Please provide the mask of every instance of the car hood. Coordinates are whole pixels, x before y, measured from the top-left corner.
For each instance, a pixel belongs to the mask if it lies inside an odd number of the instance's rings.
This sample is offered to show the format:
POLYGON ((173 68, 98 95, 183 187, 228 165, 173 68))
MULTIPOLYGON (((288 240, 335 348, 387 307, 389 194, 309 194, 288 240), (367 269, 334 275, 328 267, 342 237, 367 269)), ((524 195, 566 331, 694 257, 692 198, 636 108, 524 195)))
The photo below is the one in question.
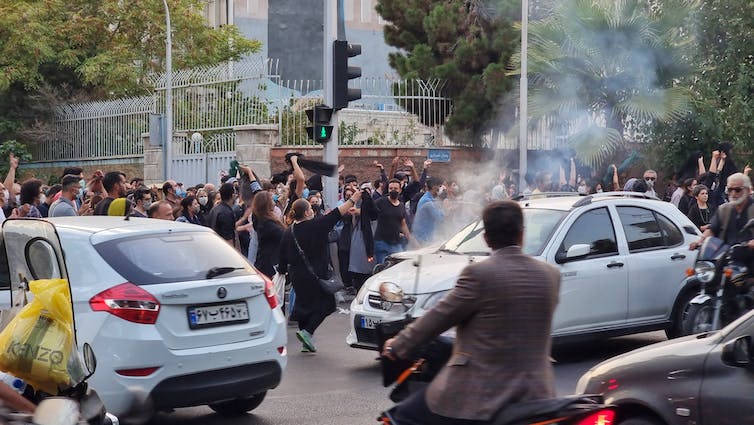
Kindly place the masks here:
POLYGON ((599 377, 620 378, 623 372, 634 377, 639 370, 644 375, 655 375, 659 373, 665 374, 669 372, 683 369, 694 370, 700 370, 707 355, 723 336, 719 333, 712 333, 694 335, 653 344, 612 358, 595 366, 588 372, 592 379, 599 377))
POLYGON ((390 257, 396 259, 405 260, 414 259, 419 256, 422 255, 432 254, 437 252, 441 245, 435 245, 431 246, 413 250, 390 254, 390 257))
POLYGON ((406 294, 421 294, 432 293, 451 289, 455 284, 461 270, 472 261, 482 261, 486 256, 479 257, 442 253, 438 253, 422 255, 421 263, 418 267, 414 265, 414 261, 403 261, 369 278, 366 283, 371 291, 379 292, 379 285, 383 282, 390 282, 400 285, 406 294), (421 274, 417 285, 416 278, 417 272, 421 274))

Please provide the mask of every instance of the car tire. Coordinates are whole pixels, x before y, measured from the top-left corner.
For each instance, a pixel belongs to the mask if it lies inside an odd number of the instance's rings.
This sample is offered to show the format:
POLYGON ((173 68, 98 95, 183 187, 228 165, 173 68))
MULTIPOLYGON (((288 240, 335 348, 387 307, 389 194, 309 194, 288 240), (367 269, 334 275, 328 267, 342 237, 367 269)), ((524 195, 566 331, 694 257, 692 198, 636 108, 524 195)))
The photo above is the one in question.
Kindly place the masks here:
POLYGON ((654 418, 646 416, 637 417, 629 418, 618 423, 618 425, 662 425, 662 423, 658 421, 654 418))
POLYGON ((678 338, 682 336, 689 335, 685 332, 684 325, 685 319, 687 316, 689 307, 691 306, 690 302, 697 296, 699 290, 687 290, 679 296, 673 310, 673 315, 671 318, 671 323, 669 327, 664 330, 668 339, 678 338))
POLYGON ((266 395, 266 391, 248 398, 232 400, 224 402, 209 405, 210 408, 219 414, 225 416, 239 416, 251 411, 258 407, 262 402, 266 395))
POLYGON ((714 315, 714 304, 712 300, 708 300, 702 304, 691 304, 688 309, 684 321, 684 331, 686 335, 690 335, 700 333, 712 331, 717 329, 712 329, 711 322, 713 319, 711 315, 714 315), (700 326, 700 321, 709 322, 709 327, 704 327, 700 326))

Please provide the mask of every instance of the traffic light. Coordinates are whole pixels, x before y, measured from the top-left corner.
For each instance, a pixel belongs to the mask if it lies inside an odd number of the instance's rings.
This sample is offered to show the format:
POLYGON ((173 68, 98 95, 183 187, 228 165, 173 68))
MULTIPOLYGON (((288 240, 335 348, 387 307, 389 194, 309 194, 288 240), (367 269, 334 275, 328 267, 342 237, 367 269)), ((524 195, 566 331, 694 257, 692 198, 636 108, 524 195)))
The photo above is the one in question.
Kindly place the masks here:
POLYGON ((351 88, 348 87, 348 80, 357 78, 361 76, 361 67, 348 66, 348 59, 357 56, 361 54, 361 45, 357 44, 350 44, 344 40, 335 40, 333 43, 333 109, 339 110, 347 107, 350 101, 361 99, 361 89, 351 88))
POLYGON ((306 113, 311 125, 306 127, 307 133, 309 138, 319 143, 325 143, 329 141, 332 135, 333 126, 329 125, 333 113, 333 109, 325 105, 316 105, 311 109, 307 109, 306 113))

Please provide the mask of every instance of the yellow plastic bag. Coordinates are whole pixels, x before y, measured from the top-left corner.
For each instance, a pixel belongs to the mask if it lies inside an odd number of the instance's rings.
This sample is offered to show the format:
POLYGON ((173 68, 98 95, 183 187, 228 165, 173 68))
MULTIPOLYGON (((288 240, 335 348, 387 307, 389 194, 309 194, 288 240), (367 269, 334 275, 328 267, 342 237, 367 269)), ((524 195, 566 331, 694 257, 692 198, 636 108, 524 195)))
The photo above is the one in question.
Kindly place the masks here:
POLYGON ((29 287, 35 298, 20 311, 0 333, 0 369, 26 381, 36 389, 52 394, 57 394, 60 390, 77 384, 84 376, 75 343, 71 297, 67 279, 46 279, 29 282, 29 287))

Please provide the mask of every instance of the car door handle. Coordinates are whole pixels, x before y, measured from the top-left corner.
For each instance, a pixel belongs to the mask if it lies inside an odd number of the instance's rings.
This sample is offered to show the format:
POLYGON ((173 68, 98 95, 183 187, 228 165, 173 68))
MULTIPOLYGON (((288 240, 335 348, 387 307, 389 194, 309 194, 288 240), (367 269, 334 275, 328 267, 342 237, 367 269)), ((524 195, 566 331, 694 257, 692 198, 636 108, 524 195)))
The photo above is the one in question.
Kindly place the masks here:
POLYGON ((608 269, 609 268, 623 267, 625 265, 621 262, 614 262, 616 261, 607 264, 608 269))
POLYGON ((686 255, 678 253, 676 253, 669 258, 672 260, 685 259, 686 257, 686 255))

